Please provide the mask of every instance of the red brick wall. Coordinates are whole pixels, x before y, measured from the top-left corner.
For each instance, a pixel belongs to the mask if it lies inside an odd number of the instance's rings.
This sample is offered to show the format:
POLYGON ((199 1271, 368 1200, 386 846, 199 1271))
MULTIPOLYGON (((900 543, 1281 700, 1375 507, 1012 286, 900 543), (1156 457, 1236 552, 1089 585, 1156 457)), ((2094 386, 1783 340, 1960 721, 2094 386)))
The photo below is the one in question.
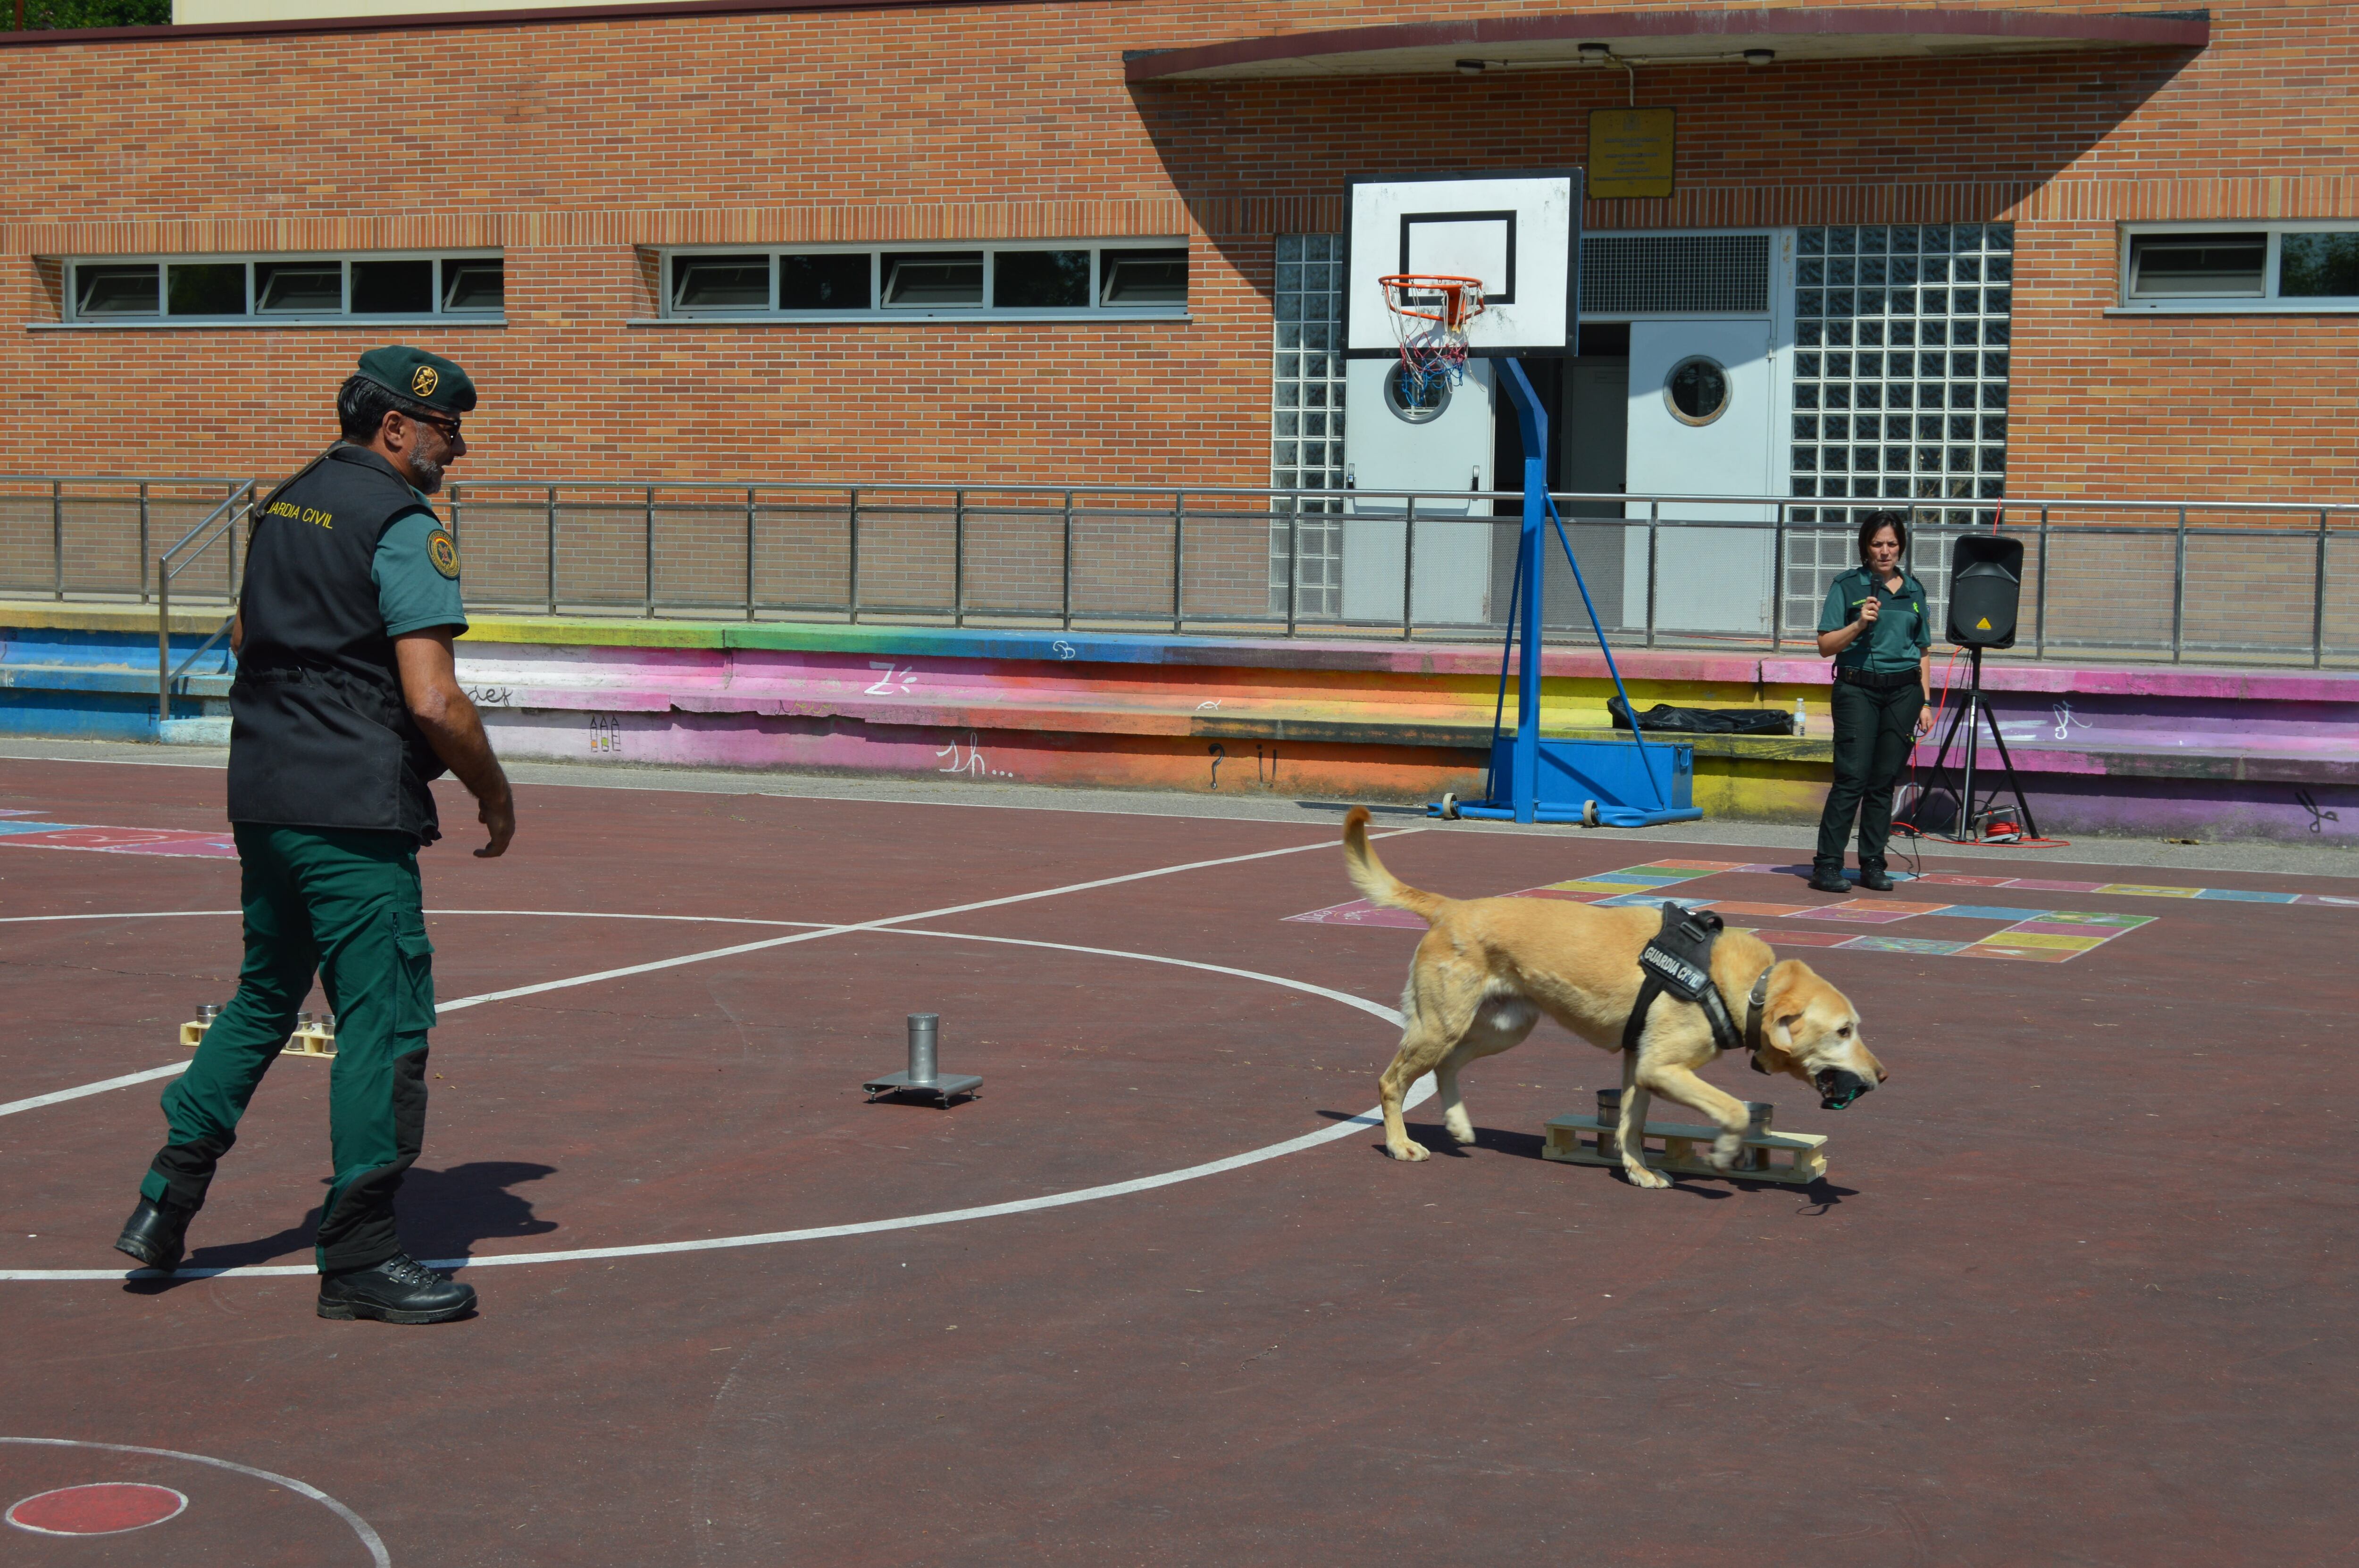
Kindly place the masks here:
MULTIPOLYGON (((1508 168, 1580 162, 1587 109, 1624 102, 1621 72, 1124 87, 1120 51, 1325 27, 1566 8, 1563 0, 1442 5, 1330 3, 1200 5, 1136 3, 917 8, 27 47, 5 50, 15 133, 0 193, 0 321, 56 319, 55 282, 37 255, 493 244, 508 254, 509 324, 407 335, 470 366, 486 393, 459 477, 1034 479, 1253 484, 1266 481, 1270 234, 1335 226, 1346 172, 1421 167, 1508 168), (1192 322, 1065 326, 629 327, 652 312, 647 248, 667 243, 1180 233, 1193 236, 1192 322)), ((1591 205, 1594 227, 2011 218, 2019 239, 2011 486, 2017 492, 2354 496, 2350 364, 2359 318, 2108 319, 2114 223, 2139 218, 2359 217, 2344 3, 2217 5, 2204 52, 1640 70, 1638 101, 1681 110, 1678 198, 1591 205)), ((330 438, 332 386, 382 330, 8 330, 0 355, 0 472, 277 472, 330 438)))

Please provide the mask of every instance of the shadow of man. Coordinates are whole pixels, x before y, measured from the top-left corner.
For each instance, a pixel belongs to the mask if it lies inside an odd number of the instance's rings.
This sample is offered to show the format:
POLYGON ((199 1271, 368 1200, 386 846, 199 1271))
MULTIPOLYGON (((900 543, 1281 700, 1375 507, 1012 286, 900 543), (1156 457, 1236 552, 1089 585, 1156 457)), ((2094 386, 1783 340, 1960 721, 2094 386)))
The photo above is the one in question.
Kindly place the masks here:
MULTIPOLYGON (((492 1238, 543 1235, 558 1229, 557 1222, 538 1218, 529 1201, 510 1189, 554 1173, 555 1167, 523 1162, 475 1162, 442 1170, 412 1167, 405 1175, 397 1205, 404 1246, 422 1260, 466 1256, 477 1242, 492 1238)), ((187 1271, 213 1271, 280 1261, 312 1244, 321 1212, 316 1206, 300 1222, 270 1236, 196 1248, 182 1262, 180 1276, 165 1277, 144 1274, 126 1282, 126 1291, 153 1294, 188 1281, 187 1271)))

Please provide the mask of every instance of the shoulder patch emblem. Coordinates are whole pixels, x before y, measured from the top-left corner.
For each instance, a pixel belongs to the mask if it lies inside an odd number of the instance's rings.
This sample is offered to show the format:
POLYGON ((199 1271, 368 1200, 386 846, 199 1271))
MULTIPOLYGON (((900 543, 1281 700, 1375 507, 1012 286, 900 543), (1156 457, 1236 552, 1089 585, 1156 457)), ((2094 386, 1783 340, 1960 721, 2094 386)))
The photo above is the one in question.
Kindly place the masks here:
POLYGON ((449 533, 439 527, 429 533, 428 539, 428 555, 434 568, 446 579, 456 579, 460 574, 458 554, 455 542, 449 533))

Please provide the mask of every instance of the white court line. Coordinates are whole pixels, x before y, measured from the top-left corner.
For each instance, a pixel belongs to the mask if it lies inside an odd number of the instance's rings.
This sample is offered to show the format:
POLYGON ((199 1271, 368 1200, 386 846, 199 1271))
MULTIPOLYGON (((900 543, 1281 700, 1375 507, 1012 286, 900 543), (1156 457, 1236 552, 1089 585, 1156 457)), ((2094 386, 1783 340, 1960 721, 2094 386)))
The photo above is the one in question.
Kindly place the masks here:
MULTIPOLYGON (((1334 847, 1336 840, 1324 839, 1310 844, 1177 865, 1075 884, 867 922, 819 926, 787 935, 438 1003, 437 1015, 496 1001, 648 973, 854 932, 883 930, 912 921, 952 915, 1209 868, 1253 861, 1334 847)), ((177 1075, 186 1069, 188 1062, 179 1061, 129 1075, 0 1104, 0 1118, 177 1075)), ((1385 838, 1424 830, 1410 827, 1371 837, 1385 838)), ((209 912, 161 912, 168 916, 209 912)), ((61 919, 108 918, 104 916, 58 916, 61 919)), ((698 919, 703 917, 654 916, 658 919, 698 919)), ((125 914, 112 918, 145 918, 125 914)))
MULTIPOLYGON (((1248 862, 1339 847, 1336 839, 1323 838, 1310 844, 1182 864, 866 922, 834 925, 773 938, 461 999, 437 1006, 438 1013, 609 979, 621 979, 852 933, 884 930, 915 921, 940 918, 1200 870, 1248 862)), ((1424 830, 1418 827, 1370 837, 1383 839, 1424 830)))
MULTIPOLYGON (((428 1260, 427 1266, 442 1270, 622 1259, 734 1249, 859 1236, 1010 1216, 1125 1195, 1237 1170, 1346 1138, 1364 1129, 1383 1125, 1380 1108, 1374 1108, 1297 1137, 1183 1169, 1091 1187, 977 1206, 823 1227, 666 1242, 428 1260)), ((1397 1010, 1345 992, 1286 977, 1171 957, 1036 940, 902 929, 888 934, 1027 946, 1169 965, 1260 981, 1342 1002, 1398 1027, 1404 1021, 1397 1010)), ((149 1270, 0 1270, 0 1281, 100 1281, 158 1277, 149 1270)), ((253 1265, 230 1268, 179 1270, 175 1278, 290 1277, 316 1275, 314 1265, 253 1265)), ((1404 1098, 1404 1108, 1419 1105, 1435 1092, 1434 1078, 1429 1074, 1417 1081, 1404 1098)))
POLYGON ((264 1480, 320 1503, 338 1515, 356 1533, 376 1568, 390 1568, 391 1558, 379 1535, 355 1511, 329 1495, 303 1482, 273 1472, 210 1456, 182 1451, 123 1444, 52 1438, 0 1436, 0 1444, 88 1449, 168 1458, 199 1464, 264 1480))
MULTIPOLYGON (((851 1236, 1003 1216, 1121 1195, 1238 1169, 1340 1139, 1381 1121, 1380 1111, 1373 1110, 1290 1140, 1172 1173, 974 1208, 830 1227, 625 1247, 429 1260, 429 1266, 444 1269, 643 1256, 851 1236)), ((929 916, 919 914, 870 922, 821 927, 792 935, 458 1000, 442 1008, 456 1008, 772 947, 847 932, 863 931, 1026 946, 1158 963, 1255 979, 1335 1000, 1398 1025, 1402 1015, 1380 1003, 1290 978, 1169 957, 1022 939, 891 929, 929 916)), ((933 911, 936 915, 964 913, 1209 867, 1259 860, 1328 847, 1324 842, 1187 864, 933 911)), ((162 1067, 0 1106, 3 1116, 181 1072, 188 1064, 177 1061, 162 1067)), ((150 1275, 150 1271, 0 1270, 0 1281, 111 1280, 150 1275)), ((293 1276, 317 1272, 311 1266, 280 1266, 178 1271, 177 1278, 293 1276)), ((1404 1105, 1421 1104, 1435 1089, 1430 1075, 1411 1087, 1404 1105)), ((1375 837, 1388 838, 1423 830, 1405 828, 1375 837)))
POLYGON ((56 914, 37 916, 0 917, 0 924, 37 923, 118 919, 170 918, 214 915, 240 915, 242 911, 233 909, 213 911, 125 912, 106 914, 56 914))

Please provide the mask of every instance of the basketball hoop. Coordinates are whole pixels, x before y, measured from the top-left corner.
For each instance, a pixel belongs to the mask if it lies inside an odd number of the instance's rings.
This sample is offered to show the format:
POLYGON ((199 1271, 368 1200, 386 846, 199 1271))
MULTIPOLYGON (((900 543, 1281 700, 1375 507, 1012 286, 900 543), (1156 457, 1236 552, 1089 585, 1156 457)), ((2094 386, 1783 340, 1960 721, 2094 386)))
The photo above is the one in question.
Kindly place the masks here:
POLYGON ((1485 309, 1483 283, 1477 278, 1442 275, 1392 275, 1379 278, 1403 363, 1403 389, 1411 406, 1423 403, 1430 385, 1441 379, 1453 385, 1462 381, 1469 345, 1468 323, 1485 309))

